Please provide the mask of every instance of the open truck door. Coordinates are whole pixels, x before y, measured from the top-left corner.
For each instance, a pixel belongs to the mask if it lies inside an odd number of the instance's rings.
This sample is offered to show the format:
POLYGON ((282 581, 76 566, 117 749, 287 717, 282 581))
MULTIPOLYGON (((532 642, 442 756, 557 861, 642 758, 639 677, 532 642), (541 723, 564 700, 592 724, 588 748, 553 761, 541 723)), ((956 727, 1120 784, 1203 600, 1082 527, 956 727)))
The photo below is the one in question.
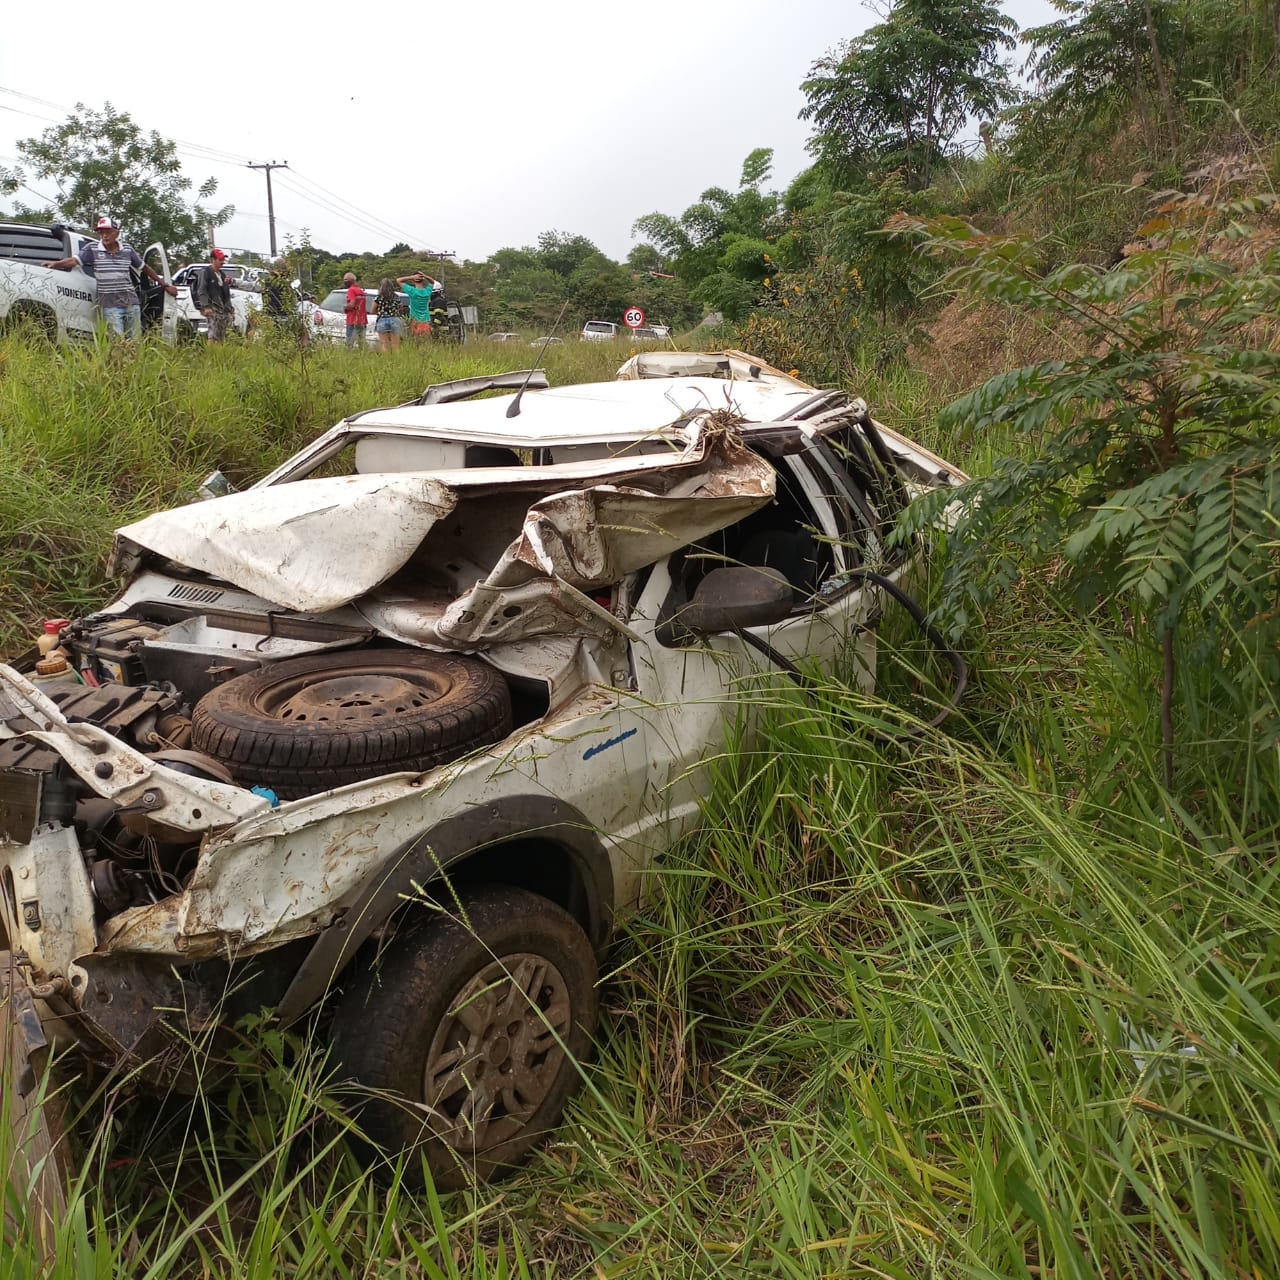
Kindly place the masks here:
MULTIPOLYGON (((177 335, 178 301, 144 275, 141 284, 141 300, 142 322, 144 332, 157 330, 164 341, 171 344, 175 342, 177 335)), ((172 285, 172 277, 166 250, 162 244, 156 243, 147 247, 143 255, 144 262, 158 274, 166 285, 172 285)))

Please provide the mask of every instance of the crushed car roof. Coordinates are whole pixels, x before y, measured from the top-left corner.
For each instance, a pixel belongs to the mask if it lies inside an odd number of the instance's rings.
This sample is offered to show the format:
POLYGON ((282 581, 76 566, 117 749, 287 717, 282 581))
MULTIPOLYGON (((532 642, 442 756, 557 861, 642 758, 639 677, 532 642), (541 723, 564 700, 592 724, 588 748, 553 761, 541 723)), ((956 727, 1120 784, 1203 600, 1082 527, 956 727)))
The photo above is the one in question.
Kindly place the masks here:
MULTIPOLYGON (((423 403, 433 393, 470 396, 482 377, 429 389, 418 402, 351 415, 246 491, 155 514, 118 531, 115 564, 123 573, 138 569, 147 552, 246 590, 279 607, 315 614, 352 604, 384 634, 428 647, 476 649, 550 632, 586 634, 611 624, 587 594, 749 515, 774 496, 774 468, 749 445, 762 439, 760 425, 792 421, 786 430, 810 431, 794 415, 866 415, 865 403, 837 392, 824 393, 743 353, 667 353, 635 357, 620 368, 617 381, 550 388, 532 383, 521 393, 423 403), (354 442, 354 474, 311 476, 354 442), (508 465, 466 465, 473 445, 499 447, 508 465), (428 566, 438 559, 453 573, 443 585, 428 566), (466 553, 432 551, 442 540, 466 553), (518 416, 506 416, 519 396, 518 416)), ((927 464, 933 456, 908 444, 896 444, 927 464)), ((509 373, 498 380, 508 388, 525 376, 509 373)))
POLYGON ((478 606, 476 592, 496 600, 505 588, 536 578, 581 592, 610 582, 749 514, 774 496, 773 470, 765 460, 741 445, 728 425, 705 413, 690 428, 682 449, 546 467, 483 468, 324 477, 262 487, 155 514, 117 531, 116 563, 125 571, 138 567, 141 548, 238 586, 282 607, 315 614, 358 601, 409 564, 434 527, 468 499, 479 503, 467 532, 475 572, 461 590, 432 601, 415 636, 417 642, 443 647, 471 647, 563 628, 565 611, 580 612, 583 601, 565 594, 546 609, 535 633, 532 609, 518 609, 508 625, 478 606), (519 494, 514 507, 500 499, 519 494))
POLYGON ((791 410, 813 396, 813 389, 799 384, 784 386, 762 382, 727 381, 708 376, 582 384, 524 392, 517 417, 505 416, 516 394, 442 404, 411 404, 361 413, 347 422, 365 429, 402 425, 427 434, 480 443, 532 448, 557 443, 637 440, 665 434, 697 415, 729 408, 746 422, 769 422, 787 418, 791 410))

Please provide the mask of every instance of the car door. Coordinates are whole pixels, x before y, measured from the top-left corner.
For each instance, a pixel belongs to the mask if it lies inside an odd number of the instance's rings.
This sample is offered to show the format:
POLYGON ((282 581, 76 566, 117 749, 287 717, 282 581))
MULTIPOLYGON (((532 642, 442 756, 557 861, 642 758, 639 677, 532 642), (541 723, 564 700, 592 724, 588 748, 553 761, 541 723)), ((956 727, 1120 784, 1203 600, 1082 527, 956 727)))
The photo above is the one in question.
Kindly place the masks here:
MULTIPOLYGON (((160 335, 164 341, 171 344, 176 341, 177 331, 178 304, 176 299, 163 291, 159 293, 161 311, 158 326, 160 335)), ((166 285, 172 284, 172 275, 164 244, 156 243, 147 247, 142 256, 145 262, 160 275, 166 285)))
POLYGON ((770 667, 766 659, 737 635, 725 634, 681 645, 663 644, 664 620, 690 595, 697 580, 719 564, 765 564, 784 573, 792 584, 795 601, 791 614, 779 624, 752 629, 758 638, 788 659, 841 674, 866 690, 874 686, 877 600, 847 575, 867 554, 867 532, 850 495, 831 481, 803 450, 775 461, 778 497, 775 503, 697 547, 685 548, 627 584, 635 600, 624 602, 625 619, 637 637, 631 645, 631 689, 623 691, 624 732, 634 731, 625 751, 627 770, 640 772, 628 782, 628 791, 643 798, 630 833, 636 865, 642 865, 695 825, 705 784, 697 766, 725 748, 727 727, 738 713, 738 699, 749 695, 751 674, 770 667))
POLYGON ((82 338, 92 338, 96 332, 99 318, 96 304, 97 286, 95 277, 85 271, 78 256, 83 244, 93 242, 81 237, 70 237, 70 252, 77 260, 69 272, 55 272, 56 281, 55 285, 59 298, 59 312, 67 335, 82 338))

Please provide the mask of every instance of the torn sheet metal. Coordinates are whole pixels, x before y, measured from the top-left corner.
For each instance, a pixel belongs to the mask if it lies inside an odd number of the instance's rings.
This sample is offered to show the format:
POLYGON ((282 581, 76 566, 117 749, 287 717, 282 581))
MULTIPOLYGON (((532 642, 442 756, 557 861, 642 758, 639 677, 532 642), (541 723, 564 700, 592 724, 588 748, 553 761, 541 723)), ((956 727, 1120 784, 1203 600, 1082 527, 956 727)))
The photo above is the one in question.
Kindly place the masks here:
POLYGON ((237 494, 151 516, 119 531, 121 543, 139 545, 188 567, 204 571, 289 609, 318 613, 359 600, 360 612, 384 633, 416 644, 473 650, 545 634, 607 635, 612 621, 581 593, 606 586, 692 542, 741 519, 774 497, 774 469, 722 428, 708 425, 682 454, 635 459, 630 475, 566 489, 571 480, 546 467, 519 535, 476 584, 455 600, 415 598, 398 589, 390 599, 366 598, 408 562, 436 523, 473 492, 529 486, 533 469, 489 470, 474 478, 459 470, 441 478, 418 473, 305 480, 237 494))
POLYGON ((138 545, 185 566, 212 575, 282 607, 306 612, 324 612, 352 601, 383 582, 404 564, 434 524, 456 505, 456 493, 430 475, 415 473, 324 478, 248 491, 153 514, 118 531, 116 560, 126 559, 128 544, 138 545))
POLYGON ((591 634, 598 630, 584 614, 578 592, 564 592, 562 583, 585 591, 606 586, 628 574, 749 515, 773 497, 773 469, 754 455, 740 450, 743 456, 730 476, 721 475, 695 496, 675 497, 610 486, 551 497, 531 508, 522 532, 488 576, 447 608, 435 629, 440 643, 477 647, 492 638, 505 642, 547 633, 591 634))

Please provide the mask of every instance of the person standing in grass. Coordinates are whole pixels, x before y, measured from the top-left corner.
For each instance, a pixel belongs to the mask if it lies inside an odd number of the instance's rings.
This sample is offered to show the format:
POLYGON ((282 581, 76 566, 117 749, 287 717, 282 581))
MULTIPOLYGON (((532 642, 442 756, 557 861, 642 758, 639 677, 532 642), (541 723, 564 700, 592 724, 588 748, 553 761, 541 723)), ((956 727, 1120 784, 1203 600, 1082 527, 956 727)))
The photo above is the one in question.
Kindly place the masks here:
POLYGON ((354 273, 348 271, 343 278, 343 282, 347 287, 344 309, 346 317, 346 349, 363 349, 367 326, 367 300, 364 288, 360 286, 354 273))
POLYGON ((192 289, 195 306, 208 321, 208 342, 220 344, 224 341, 233 316, 229 279, 223 270, 226 255, 224 251, 214 248, 211 252, 211 263, 198 271, 192 289))
POLYGON ((433 293, 441 288, 438 281, 419 271, 411 275, 397 278, 396 284, 402 287, 408 299, 410 328, 411 335, 417 337, 431 337, 433 333, 431 319, 431 301, 433 293))
POLYGON ((78 263, 97 282, 97 305, 108 327, 120 337, 138 338, 141 334, 141 309, 133 272, 140 271, 172 297, 177 297, 177 287, 167 283, 129 244, 120 241, 120 227, 111 217, 102 216, 96 226, 100 239, 97 244, 85 244, 78 255, 43 263, 47 268, 69 270, 78 263))
POLYGON ((390 277, 382 279, 377 296, 374 301, 375 325, 380 351, 386 353, 398 349, 403 323, 400 314, 400 301, 394 281, 390 277))
POLYGON ((307 345, 307 331, 299 307, 299 297, 291 279, 288 263, 283 257, 273 262, 270 271, 263 281, 262 292, 262 307, 264 316, 271 322, 277 332, 296 337, 300 345, 307 345))

